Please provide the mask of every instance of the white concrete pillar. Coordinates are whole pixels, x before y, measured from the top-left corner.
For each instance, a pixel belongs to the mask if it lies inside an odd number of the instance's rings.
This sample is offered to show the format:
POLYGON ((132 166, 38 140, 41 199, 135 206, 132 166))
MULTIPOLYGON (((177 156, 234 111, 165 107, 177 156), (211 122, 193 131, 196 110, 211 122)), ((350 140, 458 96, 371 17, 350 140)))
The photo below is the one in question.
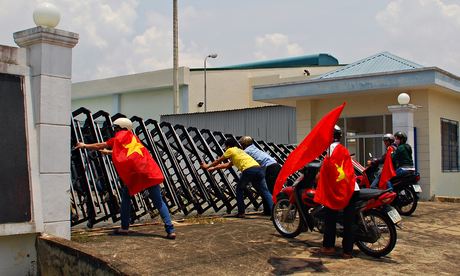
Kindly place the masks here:
POLYGON ((14 38, 17 45, 27 50, 27 64, 30 68, 30 77, 34 116, 28 120, 33 120, 37 133, 37 140, 39 159, 39 177, 42 205, 44 232, 57 236, 70 239, 70 186, 71 182, 70 169, 70 129, 71 107, 71 83, 72 49, 78 42, 78 34, 52 28, 36 27, 30 29, 14 33, 14 38))
POLYGON ((406 104, 402 105, 396 105, 388 106, 388 109, 392 114, 393 133, 396 133, 397 131, 401 131, 406 133, 408 138, 407 143, 412 146, 413 150, 413 159, 415 162, 414 155, 415 148, 414 141, 414 112, 418 107, 412 104, 406 104))

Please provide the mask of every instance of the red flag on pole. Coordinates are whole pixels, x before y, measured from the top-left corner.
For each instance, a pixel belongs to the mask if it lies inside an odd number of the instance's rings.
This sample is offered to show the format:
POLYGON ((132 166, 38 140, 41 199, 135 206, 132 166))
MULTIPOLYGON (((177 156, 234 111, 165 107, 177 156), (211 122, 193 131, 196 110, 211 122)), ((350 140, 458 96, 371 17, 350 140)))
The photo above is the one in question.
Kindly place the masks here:
POLYGON ((316 158, 330 145, 333 139, 333 135, 334 127, 345 105, 345 101, 343 104, 337 107, 324 116, 298 146, 295 150, 291 152, 283 165, 275 183, 273 191, 273 201, 276 202, 276 197, 289 176, 316 158))
POLYGON ((384 190, 388 189, 388 185, 387 183, 392 177, 396 176, 396 172, 395 172, 391 156, 393 152, 393 147, 389 146, 387 150, 383 167, 378 185, 378 188, 384 190))
POLYGON ((353 194, 355 186, 355 174, 354 169, 349 152, 343 145, 338 144, 335 148, 332 154, 324 159, 322 166, 320 170, 320 174, 316 191, 314 201, 334 210, 339 210, 345 208, 348 204, 353 194))
POLYGON ((140 141, 139 138, 130 131, 123 130, 116 133, 115 137, 110 139, 105 143, 112 148, 112 160, 119 176, 127 187, 130 195, 134 195, 139 192, 145 189, 163 182, 164 178, 161 170, 153 159, 149 152, 140 141))

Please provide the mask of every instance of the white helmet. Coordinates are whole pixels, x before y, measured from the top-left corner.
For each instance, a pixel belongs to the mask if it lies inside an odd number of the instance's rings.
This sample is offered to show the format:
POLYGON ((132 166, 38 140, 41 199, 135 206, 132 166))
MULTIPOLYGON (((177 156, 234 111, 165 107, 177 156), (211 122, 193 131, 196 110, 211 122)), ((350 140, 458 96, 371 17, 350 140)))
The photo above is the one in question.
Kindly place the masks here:
POLYGON ((133 126, 133 124, 131 120, 127 118, 117 118, 113 123, 114 126, 118 126, 123 129, 132 130, 133 126))

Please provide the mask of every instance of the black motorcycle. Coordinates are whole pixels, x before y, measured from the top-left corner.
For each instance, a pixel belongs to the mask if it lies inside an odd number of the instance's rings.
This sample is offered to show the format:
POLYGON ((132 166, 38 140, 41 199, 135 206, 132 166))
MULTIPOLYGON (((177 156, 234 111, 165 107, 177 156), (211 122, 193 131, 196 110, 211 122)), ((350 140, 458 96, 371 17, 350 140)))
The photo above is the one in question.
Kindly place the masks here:
MULTIPOLYGON (((409 171, 404 175, 400 176, 396 176, 390 179, 391 185, 392 183, 393 190, 397 195, 396 199, 390 204, 395 207, 401 215, 409 216, 416 210, 418 202, 420 197, 419 196, 422 191, 420 184, 418 183, 420 179, 420 174, 415 171, 409 171)), ((372 183, 379 171, 379 167, 377 162, 375 160, 377 159, 372 159, 369 165, 361 172, 357 171, 355 166, 355 172, 362 175, 361 179, 361 183, 372 183), (365 177, 367 177, 367 182, 362 179, 365 177)))

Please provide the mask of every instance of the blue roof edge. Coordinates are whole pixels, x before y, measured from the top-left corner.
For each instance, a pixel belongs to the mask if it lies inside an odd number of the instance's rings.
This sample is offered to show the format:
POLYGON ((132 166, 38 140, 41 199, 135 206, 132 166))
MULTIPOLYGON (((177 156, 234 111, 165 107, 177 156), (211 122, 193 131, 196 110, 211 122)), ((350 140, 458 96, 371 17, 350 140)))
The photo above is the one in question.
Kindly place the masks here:
POLYGON ((219 67, 213 68, 214 70, 223 69, 255 69, 289 67, 317 66, 331 66, 340 65, 337 59, 331 55, 326 53, 319 53, 321 54, 308 55, 292 57, 254 62, 242 64, 219 67))

